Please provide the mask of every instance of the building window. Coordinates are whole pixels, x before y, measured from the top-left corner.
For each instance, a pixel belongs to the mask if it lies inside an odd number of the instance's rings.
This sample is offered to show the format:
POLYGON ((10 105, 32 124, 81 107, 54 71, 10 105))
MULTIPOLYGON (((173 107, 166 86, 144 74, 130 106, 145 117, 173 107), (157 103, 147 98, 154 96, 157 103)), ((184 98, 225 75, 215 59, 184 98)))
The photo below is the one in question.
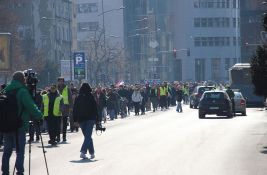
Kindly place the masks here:
POLYGON ((225 70, 229 70, 230 66, 230 58, 225 58, 225 70))
POLYGON ((201 38, 200 37, 196 37, 194 41, 196 47, 202 46, 201 45, 201 38))
POLYGON ((215 40, 214 43, 215 46, 220 46, 220 41, 219 37, 215 37, 214 40, 215 40))
POLYGON ((208 46, 214 46, 214 38, 212 37, 208 37, 208 46))
POLYGON ((236 37, 233 37, 233 46, 236 46, 237 45, 237 41, 236 37))
POLYGON ((81 32, 90 31, 94 31, 98 30, 99 26, 99 23, 97 22, 80 22, 82 23, 78 23, 78 31, 81 32))
POLYGON ((208 18, 208 27, 213 27, 214 26, 213 23, 213 18, 208 18))
POLYGON ((98 7, 97 3, 85 3, 81 4, 77 4, 77 12, 80 13, 94 13, 98 12, 98 7))
POLYGON ((231 59, 233 60, 233 65, 237 63, 237 58, 236 58, 231 59))
POLYGON ((201 58, 203 59, 195 59, 195 80, 197 81, 201 81, 205 80, 205 59, 201 58))
POLYGON ((195 0, 194 3, 194 8, 230 8, 230 0, 195 0))
POLYGON ((218 79, 219 81, 221 77, 220 76, 220 63, 221 65, 220 60, 220 58, 212 58, 211 61, 211 70, 212 80, 218 81, 218 79))
POLYGON ((223 27, 225 28, 230 27, 230 18, 225 18, 221 17, 223 18, 195 18, 194 21, 194 27, 204 27, 202 28, 211 27, 223 27))
POLYGON ((201 18, 201 27, 207 27, 207 18, 201 18))
POLYGON ((214 18, 214 26, 216 27, 220 27, 220 18, 214 18))
POLYGON ((195 18, 194 21, 194 27, 200 27, 201 26, 200 23, 200 18, 195 18))
POLYGON ((201 37, 201 45, 205 47, 208 45, 207 42, 207 37, 201 37))
POLYGON ((240 18, 233 18, 233 26, 234 28, 238 27, 239 29, 240 25, 240 18))
POLYGON ((195 46, 200 47, 208 47, 217 46, 221 46, 225 47, 226 46, 230 46, 230 37, 195 37, 194 41, 195 45, 195 46))

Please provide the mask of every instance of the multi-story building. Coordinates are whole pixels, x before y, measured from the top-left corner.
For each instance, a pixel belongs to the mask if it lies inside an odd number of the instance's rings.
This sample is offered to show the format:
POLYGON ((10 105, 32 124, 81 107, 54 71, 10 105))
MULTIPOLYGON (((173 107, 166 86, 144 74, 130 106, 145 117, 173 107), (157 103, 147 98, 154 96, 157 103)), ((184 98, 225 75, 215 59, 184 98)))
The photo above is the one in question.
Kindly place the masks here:
POLYGON ((249 62, 250 58, 254 54, 257 47, 257 46, 262 44, 262 43, 264 39, 266 43, 266 39, 264 36, 263 32, 262 22, 263 14, 267 12, 267 5, 266 1, 262 0, 242 0, 240 6, 241 4, 241 13, 240 11, 241 19, 241 44, 242 42, 241 49, 241 56, 242 62, 249 62))
POLYGON ((175 40, 175 47, 177 50, 182 49, 188 49, 189 54, 184 54, 180 57, 182 70, 182 80, 190 80, 201 81, 205 80, 222 81, 228 81, 228 69, 235 63, 240 61, 240 18, 239 14, 240 8, 238 0, 189 0, 187 1, 177 1, 175 6, 177 9, 175 12, 175 23, 176 27, 175 40))
MULTIPOLYGON (((34 28, 35 48, 41 48, 45 54, 46 59, 49 60, 53 64, 58 66, 53 67, 55 71, 47 69, 47 76, 52 80, 48 80, 53 82, 54 75, 60 76, 60 70, 61 60, 70 60, 71 62, 72 56, 72 31, 72 5, 73 7, 72 1, 68 0, 56 0, 58 1, 52 0, 42 1, 32 1, 33 5, 33 14, 34 18, 33 25, 34 23, 34 28)), ((66 80, 71 80, 71 76, 67 77, 65 76, 66 80)), ((70 75, 73 72, 70 70, 70 75)))
MULTIPOLYGON (((95 81, 95 76, 99 79, 112 81, 116 81, 118 78, 118 74, 115 65, 113 67, 113 73, 107 73, 107 67, 103 64, 104 67, 99 72, 98 70, 99 75, 92 75, 96 66, 93 61, 96 58, 90 58, 88 49, 88 45, 93 39, 97 40, 96 36, 100 38, 102 43, 105 49, 116 47, 117 48, 124 48, 123 37, 123 0, 77 0, 77 47, 78 51, 85 51, 88 62, 88 66, 90 72, 87 73, 91 76, 88 77, 89 81, 95 81)), ((102 50, 102 52, 106 52, 106 50, 102 50)), ((108 55, 104 56, 107 57, 108 55)))
POLYGON ((124 33, 125 37, 125 42, 128 58, 130 61, 129 73, 131 82, 137 82, 146 80, 165 79, 172 77, 171 71, 172 71, 172 57, 173 39, 173 17, 171 9, 173 0, 167 0, 163 1, 159 0, 138 0, 134 1, 130 0, 125 0, 124 3, 125 8, 124 15, 124 23, 125 29, 124 33))
POLYGON ((221 81, 228 79, 228 70, 230 66, 240 60, 240 33, 239 0, 189 0, 185 1, 175 0, 162 1, 158 0, 143 0, 133 1, 129 0, 125 2, 125 33, 128 53, 133 61, 132 67, 132 71, 135 76, 132 80, 136 81, 149 78, 158 78, 162 80, 181 80, 185 81, 190 80, 196 81, 209 80, 221 81), (151 76, 149 69, 152 61, 152 72, 157 76, 151 76))
POLYGON ((20 40, 21 52, 20 59, 31 64, 22 66, 20 67, 31 68, 26 66, 34 66, 35 69, 39 67, 33 64, 40 64, 41 69, 36 70, 42 80, 42 85, 46 85, 47 83, 54 82, 59 75, 60 77, 60 66, 61 60, 71 60, 72 56, 72 36, 76 36, 71 34, 72 18, 72 10, 73 5, 72 0, 48 0, 44 1, 40 0, 27 0, 29 1, 13 2, 8 2, 7 7, 11 9, 18 17, 18 26, 17 30, 18 34, 18 39, 20 40), (41 58, 44 62, 39 62, 42 60, 36 60, 41 58))

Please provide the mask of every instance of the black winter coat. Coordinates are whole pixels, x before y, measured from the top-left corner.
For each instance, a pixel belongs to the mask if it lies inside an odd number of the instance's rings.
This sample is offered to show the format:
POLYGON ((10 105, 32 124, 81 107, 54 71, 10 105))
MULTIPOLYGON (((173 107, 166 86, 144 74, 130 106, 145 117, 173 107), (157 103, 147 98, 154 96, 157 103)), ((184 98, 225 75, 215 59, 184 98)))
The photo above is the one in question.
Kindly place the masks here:
POLYGON ((83 122, 89 120, 95 120, 95 122, 98 118, 97 107, 96 102, 94 96, 90 93, 85 93, 87 94, 81 93, 80 93, 75 100, 74 106, 73 109, 73 118, 74 122, 83 122))

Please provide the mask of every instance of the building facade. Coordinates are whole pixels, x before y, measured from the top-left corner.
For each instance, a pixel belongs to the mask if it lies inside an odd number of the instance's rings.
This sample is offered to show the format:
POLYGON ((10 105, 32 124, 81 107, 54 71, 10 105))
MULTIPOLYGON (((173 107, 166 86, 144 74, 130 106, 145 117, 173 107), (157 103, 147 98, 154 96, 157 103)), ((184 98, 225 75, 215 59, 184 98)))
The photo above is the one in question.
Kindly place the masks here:
POLYGON ((128 58, 130 62, 129 73, 130 80, 133 82, 146 81, 157 81, 161 79, 168 79, 173 77, 172 72, 173 58, 172 54, 174 30, 173 21, 173 14, 171 6, 174 0, 168 0, 164 1, 156 0, 139 0, 133 1, 129 0, 125 0, 124 3, 125 8, 124 15, 124 30, 126 51, 128 58))
POLYGON ((155 79, 174 81, 174 80, 193 81, 201 81, 205 80, 224 81, 228 81, 228 69, 235 63, 240 61, 240 9, 238 0, 186 0, 188 1, 174 0, 163 1, 157 0, 139 0, 137 1, 125 0, 125 37, 127 45, 127 50, 131 60, 133 60, 132 68, 133 80, 136 81, 146 79, 155 79))
POLYGON ((118 72, 116 69, 115 64, 112 67, 112 63, 109 62, 110 68, 105 67, 103 63, 100 71, 93 71, 97 67, 96 62, 100 63, 100 59, 94 58, 91 53, 93 51, 87 46, 92 42, 100 39, 101 44, 104 48, 100 51, 96 51, 105 58, 102 59, 106 59, 112 54, 103 55, 103 51, 104 52, 108 52, 112 48, 124 48, 123 29, 123 0, 77 0, 76 4, 77 12, 77 50, 85 52, 88 62, 88 76, 89 81, 96 81, 95 78, 96 76, 97 81, 110 81, 114 82, 119 79, 118 72), (112 73, 108 72, 108 69, 112 69, 112 73), (92 75, 96 72, 99 75, 92 75))
POLYGON ((180 58, 182 66, 182 80, 188 80, 201 81, 205 80, 222 81, 228 81, 228 69, 237 62, 240 62, 240 5, 239 7, 240 2, 237 0, 190 0, 186 1, 177 1, 175 6, 177 9, 175 15, 176 21, 175 46, 178 49, 188 49, 188 54, 182 54, 180 58))
POLYGON ((263 14, 267 12, 267 5, 266 1, 260 0, 242 0, 241 4, 241 41, 242 45, 241 50, 241 54, 242 62, 249 62, 251 57, 255 52, 256 49, 258 45, 260 45, 265 41, 266 43, 266 36, 264 36, 265 34, 261 31, 263 31, 262 22, 263 14))

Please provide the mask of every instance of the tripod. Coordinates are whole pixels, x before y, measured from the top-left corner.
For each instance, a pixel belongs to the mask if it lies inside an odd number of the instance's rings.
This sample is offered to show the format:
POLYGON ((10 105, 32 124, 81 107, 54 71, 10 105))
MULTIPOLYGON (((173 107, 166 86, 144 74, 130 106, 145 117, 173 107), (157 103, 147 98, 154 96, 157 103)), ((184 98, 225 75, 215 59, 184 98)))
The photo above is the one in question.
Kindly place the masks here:
MULTIPOLYGON (((47 162, 46 156, 45 154, 46 152, 44 148, 43 139, 41 133, 42 132, 39 132, 40 139, 41 141, 42 149, 44 157, 46 167, 47 175, 49 175, 49 172, 47 162)), ((31 171, 31 139, 29 142, 29 175, 30 175, 31 171)), ((33 124, 33 122, 32 121, 28 122, 30 123, 30 127, 34 127, 33 124)), ((40 126, 40 122, 38 122, 38 125, 39 129, 38 127, 39 131, 40 131, 40 126)), ((14 171, 13 174, 14 175, 14 171)))

